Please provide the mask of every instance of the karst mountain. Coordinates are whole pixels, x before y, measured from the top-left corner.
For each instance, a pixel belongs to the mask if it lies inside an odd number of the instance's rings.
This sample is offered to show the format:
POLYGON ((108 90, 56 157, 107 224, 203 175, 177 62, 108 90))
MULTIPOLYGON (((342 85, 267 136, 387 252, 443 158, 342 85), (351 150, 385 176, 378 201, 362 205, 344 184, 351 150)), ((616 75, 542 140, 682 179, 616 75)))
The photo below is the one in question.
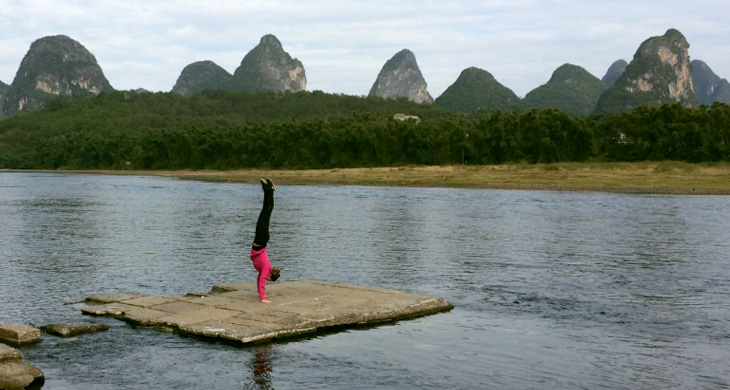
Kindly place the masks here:
POLYGON ((385 63, 371 88, 368 96, 374 96, 393 99, 403 97, 408 99, 417 103, 434 103, 433 99, 427 90, 427 84, 418 66, 415 55, 409 49, 403 49, 385 63))
POLYGON ((586 116, 592 113, 600 96, 607 88, 603 82, 580 66, 569 64, 564 64, 555 70, 547 83, 529 92, 523 100, 523 106, 527 108, 535 108, 542 109, 553 108, 573 114, 586 116))
POLYGON ((444 91, 435 101, 436 105, 455 110, 467 112, 477 109, 500 110, 507 110, 519 107, 521 103, 519 98, 514 92, 497 81, 492 74, 485 70, 474 67, 470 67, 462 71, 457 80, 444 91))
POLYGON ((596 106, 595 112, 603 113, 630 110, 641 105, 655 105, 678 102, 686 106, 696 106, 696 100, 693 88, 692 71, 688 54, 689 44, 684 36, 678 30, 670 29, 662 36, 649 38, 642 43, 624 72, 620 75, 612 87, 608 88, 600 97, 596 106))
MULTIPOLYGON (((630 63, 620 60, 614 62, 600 81, 579 65, 565 64, 556 69, 546 83, 533 89, 522 100, 511 90, 500 83, 486 70, 475 67, 464 69, 455 81, 435 101, 430 94, 413 52, 405 48, 384 63, 367 95, 392 99, 404 98, 419 103, 432 103, 449 109, 467 112, 478 109, 497 110, 552 108, 579 115, 630 110, 638 106, 679 102, 687 106, 719 102, 730 103, 730 82, 714 73, 706 63, 696 59, 690 62, 688 41, 679 31, 670 28, 664 35, 649 38, 641 44, 630 63)), ((39 38, 31 44, 11 84, 0 81, 0 116, 13 115, 21 111, 43 107, 47 101, 58 97, 69 98, 88 97, 113 89, 93 55, 80 43, 64 34, 39 38)), ((196 61, 184 67, 172 89, 174 93, 190 96, 205 90, 297 92, 306 90, 307 82, 304 64, 284 50, 281 42, 272 33, 261 37, 259 43, 244 56, 239 66, 231 73, 211 60, 196 61)))
POLYGON ((4 111, 8 116, 26 109, 42 107, 46 100, 56 97, 81 97, 92 96, 104 91, 109 91, 113 89, 93 55, 80 43, 64 35, 58 35, 41 38, 33 42, 23 59, 8 92, 5 96, 4 111))

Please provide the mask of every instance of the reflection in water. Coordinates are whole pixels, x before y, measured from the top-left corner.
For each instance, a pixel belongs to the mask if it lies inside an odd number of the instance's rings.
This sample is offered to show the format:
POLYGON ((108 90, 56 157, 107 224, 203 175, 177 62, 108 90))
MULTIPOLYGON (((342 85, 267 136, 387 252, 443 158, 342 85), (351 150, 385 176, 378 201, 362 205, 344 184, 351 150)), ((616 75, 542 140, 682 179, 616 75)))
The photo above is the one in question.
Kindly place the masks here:
POLYGON ((260 389, 265 390, 273 390, 271 382, 272 360, 273 345, 267 345, 256 349, 256 350, 251 361, 251 366, 255 385, 260 389))

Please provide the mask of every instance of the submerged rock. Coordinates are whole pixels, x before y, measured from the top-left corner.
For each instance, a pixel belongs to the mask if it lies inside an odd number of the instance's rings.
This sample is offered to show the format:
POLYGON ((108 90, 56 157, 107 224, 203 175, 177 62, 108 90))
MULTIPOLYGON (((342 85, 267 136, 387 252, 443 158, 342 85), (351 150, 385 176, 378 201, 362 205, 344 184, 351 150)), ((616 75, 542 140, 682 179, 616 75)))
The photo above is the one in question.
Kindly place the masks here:
POLYGON ((42 328, 46 333, 62 337, 68 337, 108 330, 109 326, 105 324, 87 323, 75 323, 73 324, 50 324, 43 327, 42 328))

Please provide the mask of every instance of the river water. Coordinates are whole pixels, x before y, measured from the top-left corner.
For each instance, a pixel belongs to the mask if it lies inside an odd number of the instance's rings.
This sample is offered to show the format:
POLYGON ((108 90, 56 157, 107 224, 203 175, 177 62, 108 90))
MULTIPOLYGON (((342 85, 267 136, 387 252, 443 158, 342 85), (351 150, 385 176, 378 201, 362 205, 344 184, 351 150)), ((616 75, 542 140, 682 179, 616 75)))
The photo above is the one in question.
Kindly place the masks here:
POLYGON ((275 266, 283 266, 282 280, 314 279, 402 290, 442 297, 456 305, 453 311, 368 329, 358 329, 269 345, 237 346, 133 327, 115 319, 83 316, 75 302, 95 293, 129 290, 155 295, 181 295, 191 291, 207 292, 213 284, 254 280, 256 274, 247 256, 262 198, 260 185, 194 182, 169 178, 35 173, 0 173, 0 323, 102 322, 112 326, 109 331, 66 339, 45 335, 41 344, 21 348, 26 360, 40 368, 47 377, 45 389, 385 389, 730 389, 730 197, 636 195, 578 192, 329 186, 278 186, 271 228, 270 255, 275 266))

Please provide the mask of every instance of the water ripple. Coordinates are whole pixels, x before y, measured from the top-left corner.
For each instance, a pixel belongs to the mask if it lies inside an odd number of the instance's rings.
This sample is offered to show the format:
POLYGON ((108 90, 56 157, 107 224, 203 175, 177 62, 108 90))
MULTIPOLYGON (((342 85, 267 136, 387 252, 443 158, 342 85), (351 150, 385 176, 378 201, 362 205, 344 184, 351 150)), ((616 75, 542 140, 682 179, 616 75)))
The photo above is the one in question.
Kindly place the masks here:
MULTIPOLYGON (((110 320, 111 331, 71 340, 47 338, 41 344, 23 349, 26 359, 41 367, 53 389, 282 388, 374 388, 626 389, 647 388, 730 388, 730 274, 727 270, 727 255, 730 251, 730 211, 728 197, 631 195, 493 190, 279 186, 269 251, 275 265, 284 267, 283 280, 314 279, 398 289, 444 297, 457 306, 452 312, 366 330, 356 330, 282 344, 242 348, 135 328, 110 320)), ((204 183, 162 178, 0 172, 0 322, 42 323, 80 320, 78 306, 65 304, 95 293, 113 290, 133 290, 158 296, 208 290, 212 284, 255 279, 247 254, 261 202, 260 186, 204 183)))

